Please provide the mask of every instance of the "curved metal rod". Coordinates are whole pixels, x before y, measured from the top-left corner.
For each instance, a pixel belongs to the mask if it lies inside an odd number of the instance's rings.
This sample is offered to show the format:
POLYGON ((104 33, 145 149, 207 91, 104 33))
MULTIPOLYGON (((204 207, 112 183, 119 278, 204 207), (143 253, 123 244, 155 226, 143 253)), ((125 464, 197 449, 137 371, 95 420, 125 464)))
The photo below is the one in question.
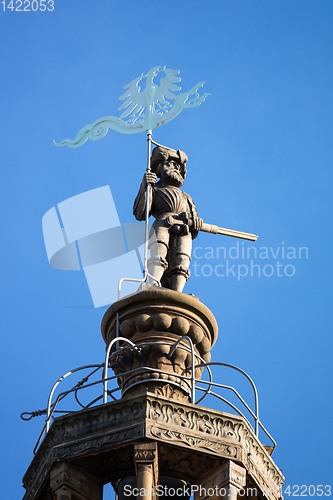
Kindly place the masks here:
POLYGON ((124 281, 135 282, 142 283, 146 281, 147 277, 145 274, 143 278, 134 279, 136 278, 121 278, 118 282, 117 299, 118 300, 120 300, 121 286, 124 281))
MULTIPOLYGON (((236 389, 231 386, 228 386, 226 385, 213 382, 212 383, 211 381, 210 386, 213 386, 221 388, 230 390, 237 396, 240 401, 245 407, 249 412, 254 419, 255 421, 256 419, 256 415, 246 402, 240 395, 236 389)), ((202 380, 199 381, 204 384, 208 384, 209 382, 202 380)))
POLYGON ((102 395, 101 395, 97 397, 86 405, 84 408, 84 409, 89 408, 94 404, 101 399, 102 399, 102 395))
MULTIPOLYGON (((202 363, 198 365, 199 364, 194 364, 195 368, 197 368, 203 366, 207 369, 209 377, 209 383, 211 383, 213 379, 211 370, 210 369, 208 365, 201 356, 194 352, 194 356, 199 359, 202 363)), ((208 394, 204 394, 196 403, 194 399, 195 404, 199 404, 207 395, 208 394)), ((184 346, 179 346, 184 350, 191 352, 191 350, 184 346)), ((201 379, 195 379, 196 384, 197 383, 201 381, 201 379)), ((209 385, 209 390, 211 386, 212 385, 209 385)))
MULTIPOLYGON (((148 379, 144 379, 133 383, 124 390, 122 394, 125 394, 126 391, 136 385, 149 382, 155 382, 158 380, 179 387, 185 391, 189 394, 191 391, 177 382, 174 382, 170 380, 162 379, 164 380, 153 378, 148 379)), ((170 375, 170 372, 166 372, 166 371, 155 368, 147 367, 139 367, 120 374, 123 376, 128 375, 137 372, 142 373, 143 371, 147 372, 162 373, 160 374, 170 375)), ((193 378, 178 374, 174 374, 174 377, 182 380, 189 381, 193 378)))
MULTIPOLYGON (((210 394, 216 397, 224 402, 236 411, 239 415, 243 417, 250 427, 252 427, 250 423, 243 413, 234 405, 226 399, 216 393, 209 391, 208 394, 210 394)), ((199 390, 203 390, 204 392, 204 389, 198 387, 199 390)))
MULTIPOLYGON (((59 394, 54 402, 51 407, 51 416, 55 413, 59 412, 66 413, 73 413, 73 409, 72 411, 59 410, 55 410, 55 409, 59 402, 63 400, 66 396, 75 391, 88 388, 99 384, 103 383, 103 380, 99 380, 81 387, 80 389, 73 388, 69 390, 59 394)), ((92 403, 96 400, 103 398, 103 394, 93 400, 83 407, 86 408, 90 407, 92 403)), ((118 387, 113 388, 115 389, 108 390, 108 394, 112 396, 112 393, 117 391, 121 389, 118 387)), ((115 375, 117 376, 110 377, 107 379, 108 381, 113 380, 119 377, 119 375, 115 375)), ((114 400, 116 400, 115 397, 114 400)))
MULTIPOLYGON (((220 399, 235 410, 238 414, 244 418, 249 425, 253 428, 249 421, 248 420, 242 412, 234 405, 226 399, 214 392, 209 390, 209 391, 199 387, 197 387, 197 389, 207 393, 220 399)), ((213 383, 214 386, 217 386, 231 389, 235 393, 254 418, 255 418, 255 416, 252 411, 241 397, 234 388, 227 386, 222 386, 222 384, 213 383)), ((268 438, 272 441, 273 445, 273 452, 276 447, 276 442, 267 430, 260 421, 261 420, 258 420, 258 424, 260 427, 265 433, 268 438)), ((203 381, 200 382, 207 383, 209 382, 203 381)), ((258 435, 256 432, 256 436, 258 437, 258 435)), ((254 421, 257 422, 257 420, 254 421)))
MULTIPOLYGON (((254 383, 247 373, 243 370, 235 366, 225 363, 213 362, 208 365, 219 365, 228 367, 233 368, 245 375, 250 382, 254 390, 256 404, 256 408, 257 413, 255 414, 247 404, 236 390, 232 387, 212 382, 209 384, 215 386, 232 390, 239 399, 255 420, 255 433, 258 438, 259 428, 260 427, 273 444, 273 452, 277 445, 275 440, 260 421, 258 411, 258 396, 256 387, 254 383)), ((213 395, 221 399, 218 395, 210 391, 210 386, 208 390, 198 387, 197 388, 202 391, 206 393, 200 401, 209 394, 213 395)), ((205 384, 209 383, 206 381, 201 380, 199 381, 205 384)), ((230 403, 227 400, 224 401, 228 404, 230 403)), ((204 364, 196 366, 204 366, 204 364)))
POLYGON ((46 434, 46 423, 45 423, 39 436, 36 444, 33 450, 33 454, 35 455, 37 449, 42 438, 44 434, 45 432, 46 434))
POLYGON ((74 395, 75 399, 79 406, 81 406, 82 410, 83 409, 86 407, 79 401, 77 393, 79 389, 80 391, 80 387, 76 389, 74 393, 74 395))
MULTIPOLYGON (((65 413, 71 413, 70 411, 60 410, 59 411, 55 410, 55 409, 59 402, 65 398, 66 396, 72 392, 94 386, 103 382, 103 380, 99 380, 94 382, 78 388, 78 390, 75 386, 67 391, 63 392, 59 394, 54 402, 51 406, 50 415, 49 419, 51 418, 53 414, 58 412, 65 413)), ((87 408, 89 407, 96 401, 102 398, 102 395, 97 398, 89 403, 83 408, 87 408)), ((121 388, 117 387, 107 392, 111 393, 120 390, 120 389, 121 388)), ((114 377, 109 377, 108 380, 116 379, 119 376, 112 376, 114 377)), ((44 425, 42 433, 43 434, 45 427, 45 425, 44 425)), ((47 434, 48 430, 46 430, 47 434)), ((112 399, 116 400, 115 398, 112 399)))
MULTIPOLYGON (((197 387, 200 391, 204 392, 204 397, 207 395, 211 395, 216 397, 230 406, 248 422, 248 421, 244 415, 239 409, 226 399, 210 390, 211 385, 218 387, 225 388, 233 391, 245 407, 253 417, 255 416, 252 410, 234 388, 232 387, 210 381, 195 379, 195 382, 206 384, 210 386, 206 389, 197 387)), ((60 393, 51 407, 50 418, 54 412, 56 412, 55 408, 59 401, 71 392, 75 391, 75 393, 79 390, 101 383, 101 380, 77 388, 76 386, 68 391, 60 393)), ((164 373, 168 374, 169 373, 155 368, 145 367, 139 367, 126 372, 122 376, 136 372, 142 372, 142 370, 154 372, 164 373)), ((272 442, 275 450, 276 445, 275 441, 260 421, 259 420, 258 424, 272 442)), ((193 378, 181 375, 177 375, 178 379, 191 380, 193 385, 193 378)), ((90 407, 103 396, 99 396, 85 406, 90 407)), ((37 442, 35 449, 38 447, 42 436, 45 430, 46 425, 44 425, 42 432, 37 442)), ((172 347, 171 356, 177 346, 171 343, 172 347)), ((185 346, 178 346, 187 351, 192 352, 185 346)), ((107 378, 107 380, 118 378, 119 375, 107 378)), ((112 392, 119 390, 119 386, 111 391, 112 392)), ((71 413, 64 410, 60 413, 71 413)), ((171 344, 167 342, 159 342, 163 344, 171 344)), ((180 384, 175 383, 175 385, 179 386, 184 389, 180 384)), ((205 362, 201 365, 195 365, 198 366, 205 366, 205 362)), ((97 365, 99 369, 104 365, 97 365)), ((147 345, 145 344, 139 344, 134 347, 142 345, 147 345)), ((207 366, 208 371, 211 373, 209 367, 207 366)), ((91 375, 97 371, 98 370, 94 370, 91 375)), ((151 379, 151 381, 156 381, 156 379, 151 379)), ((127 349, 123 347, 120 349, 127 349)), ((79 368, 83 370, 83 367, 79 368)), ((141 381, 137 383, 142 383, 141 381)), ((118 338, 116 339, 123 340, 118 338)))
POLYGON ((50 422, 51 403, 54 392, 59 383, 70 375, 80 370, 89 368, 94 367, 96 368, 97 366, 101 367, 104 365, 100 364, 102 365, 93 364, 95 365, 86 365, 72 370, 68 372, 58 379, 51 389, 48 400, 47 408, 46 427, 46 431, 48 431, 49 430, 50 422))
MULTIPOLYGON (((202 357, 196 354, 196 358, 197 357, 203 362, 199 365, 196 365, 197 368, 203 366, 207 369, 209 377, 209 385, 207 390, 210 390, 213 378, 212 373, 208 365, 203 359, 202 357)), ((197 402, 196 400, 196 404, 199 404, 208 394, 209 393, 205 393, 197 402)), ((201 380, 202 379, 198 380, 196 378, 196 382, 200 382, 201 380)))
POLYGON ((162 286, 159 280, 158 280, 152 275, 147 271, 147 273, 144 272, 144 274, 143 278, 122 278, 118 281, 118 285, 117 300, 120 300, 121 286, 124 281, 135 282, 142 283, 146 282, 146 281, 148 277, 152 278, 157 284, 160 288, 162 286))
POLYGON ((256 436, 258 436, 259 432, 259 405, 258 394, 257 389, 252 379, 245 371, 238 367, 234 365, 226 363, 218 362, 210 362, 209 365, 212 366, 223 366, 231 368, 243 374, 251 384, 254 393, 255 405, 255 430, 256 436))
POLYGON ((272 452, 273 452, 277 445, 276 441, 275 441, 271 435, 266 429, 260 421, 258 422, 260 427, 263 431, 264 431, 268 438, 272 441, 273 445, 273 449, 272 452))
POLYGON ((180 338, 177 341, 171 348, 168 355, 167 354, 167 358, 171 358, 175 350, 178 346, 179 343, 183 340, 188 340, 190 346, 191 352, 191 381, 192 385, 191 390, 191 403, 195 403, 195 367, 194 350, 193 343, 189 336, 185 335, 180 338))
MULTIPOLYGON (((65 410, 61 411, 55 410, 57 404, 69 394, 74 391, 76 392, 79 390, 94 386, 95 385, 100 384, 103 380, 99 380, 94 382, 77 388, 76 385, 72 388, 59 394, 56 399, 52 405, 50 405, 48 417, 48 422, 46 421, 35 446, 33 451, 34 455, 38 447, 44 433, 47 433, 49 429, 49 425, 46 424, 50 422, 50 420, 53 414, 58 412, 65 413, 71 413, 65 410)), ((87 368, 94 367, 98 367, 89 376, 93 375, 98 369, 103 367, 104 363, 100 365, 88 365, 74 369, 71 373, 87 368)), ((32 416, 28 419, 23 420, 29 420, 35 416, 43 414, 47 414, 48 410, 46 409, 36 412, 32 412, 32 416)), ((102 395, 97 398, 89 403, 83 408, 88 408, 97 401, 102 398, 102 395)), ((53 389, 53 394, 56 387, 61 381, 66 376, 62 376, 54 385, 52 389, 53 389)), ((108 391, 112 393, 121 389, 117 387, 110 391, 108 391)), ((112 377, 108 378, 108 380, 116 379, 117 375, 112 377)), ((111 394, 111 395, 115 401, 116 399, 111 394)), ((66 375, 70 374, 69 371, 66 375)))
POLYGON ((80 406, 84 409, 87 406, 85 405, 84 405, 79 401, 77 392, 83 387, 85 388, 91 386, 91 384, 85 385, 84 385, 89 379, 91 377, 102 367, 100 366, 91 372, 89 374, 76 384, 73 389, 76 387, 74 394, 75 399, 79 405, 80 406))
MULTIPOLYGON (((89 365, 73 370, 73 372, 82 370, 92 366, 97 367, 85 377, 76 384, 70 389, 59 394, 55 402, 51 405, 51 409, 49 419, 50 421, 51 416, 56 412, 55 409, 56 405, 69 394, 74 391, 74 395, 75 399, 79 405, 83 408, 87 407, 87 405, 82 405, 78 399, 77 395, 77 391, 83 388, 87 388, 102 382, 99 380, 90 384, 86 384, 90 377, 91 377, 100 369, 105 365, 101 364, 99 365, 89 365)), ((67 413, 69 412, 64 412, 67 413)))
MULTIPOLYGON (((231 403, 226 399, 211 390, 213 386, 232 391, 255 420, 255 433, 258 437, 259 427, 264 431, 267 436, 272 442, 275 449, 276 443, 259 419, 259 410, 258 395, 256 387, 250 376, 242 369, 228 363, 216 362, 206 363, 199 355, 194 352, 194 347, 192 341, 189 336, 185 335, 178 339, 176 343, 164 342, 157 342, 160 344, 166 344, 171 346, 168 359, 174 354, 176 348, 179 347, 191 353, 191 376, 176 375, 181 380, 191 380, 191 402, 195 403, 195 387, 196 383, 201 383, 207 386, 207 388, 196 387, 205 394, 197 401, 197 404, 203 400, 207 395, 212 395, 223 401, 230 406, 249 422, 244 415, 231 403), (246 377, 253 389, 255 401, 255 413, 246 402, 240 395, 237 390, 230 386, 213 382, 210 366, 223 366, 236 370, 246 377), (206 367, 210 381, 195 379, 195 368, 206 367), (189 344, 189 348, 183 345, 179 345, 181 341, 187 339, 189 344), (195 357, 201 360, 201 364, 195 364, 195 357)), ((154 342, 135 344, 125 337, 117 337, 112 340, 108 346, 104 364, 87 365, 71 370, 58 379, 51 389, 49 396, 47 409, 36 412, 22 414, 23 419, 28 420, 35 416, 46 413, 47 415, 44 427, 36 446, 37 447, 44 432, 48 432, 51 418, 59 401, 60 401, 67 395, 73 392, 77 403, 83 408, 90 407, 103 397, 103 403, 107 403, 107 396, 109 392, 114 400, 112 393, 120 389, 118 387, 108 392, 107 385, 108 381, 119 378, 119 374, 112 377, 108 377, 108 371, 109 359, 124 349, 135 348, 151 344, 157 344, 154 342), (55 390, 61 381, 70 375, 74 373, 87 368, 93 368, 95 369, 69 390, 59 394, 54 403, 52 405, 52 400, 55 390), (98 397, 91 401, 85 406, 78 400, 78 390, 93 386, 103 382, 103 395, 98 397), (103 366, 102 379, 92 383, 86 384, 89 378, 97 372, 103 366), (123 346, 110 356, 112 346, 119 341, 126 342, 128 346, 123 346)), ((148 367, 139 367, 121 374, 121 376, 135 372, 150 371, 155 371, 168 374, 162 370, 155 369, 148 367)))
POLYGON ((68 376, 74 373, 74 371, 69 371, 57 380, 57 381, 53 386, 49 395, 47 407, 46 427, 46 432, 48 432, 50 424, 51 408, 51 402, 54 392, 56 388, 62 380, 63 380, 68 376))
MULTIPOLYGON (((104 381, 99 379, 98 381, 88 384, 77 389, 75 387, 69 390, 59 394, 54 402, 51 407, 49 419, 56 411, 55 409, 57 405, 62 399, 75 390, 79 390, 96 385, 104 381)), ((123 373, 122 376, 141 371, 144 369, 148 371, 152 371, 161 373, 165 374, 169 374, 169 372, 148 367, 139 367, 123 373)), ((46 422, 43 427, 33 451, 34 455, 37 449, 44 434, 48 432, 46 428, 46 422)), ((181 375, 177 375, 178 378, 186 380, 191 380, 191 378, 186 376, 181 375)), ((106 379, 107 381, 117 379, 120 375, 115 375, 106 379)), ((87 405, 86 408, 92 405, 96 401, 103 397, 100 396, 94 400, 87 405)), ((107 393, 112 393, 121 389, 117 387, 107 393)), ((189 349, 184 346, 180 346, 184 349, 189 351, 189 349)), ((113 340, 124 340, 118 337, 113 340)), ((162 344, 171 344, 164 342, 159 342, 162 344)), ((76 369, 76 371, 84 368, 84 367, 76 369)), ((97 366, 97 365, 88 365, 88 366, 97 366)), ((100 368, 104 365, 98 365, 100 368)), ((43 411, 46 413, 47 409, 43 411)))
MULTIPOLYGON (((195 357, 200 359, 199 360, 203 363, 199 365, 194 364, 195 368, 203 366, 207 369, 209 377, 209 385, 208 389, 210 389, 212 381, 213 380, 212 373, 210 369, 209 364, 206 363, 201 356, 194 352, 194 350, 193 349, 194 355, 195 357)), ((138 343, 134 346, 139 347, 147 345, 154 344, 171 345, 175 348, 177 347, 169 342, 157 341, 159 342, 138 343)), ((148 369, 148 367, 141 367, 143 368, 134 369, 127 372, 125 374, 129 374, 137 370, 148 369)), ((182 349, 192 353, 191 349, 190 349, 185 346, 178 346, 182 349)), ((199 400, 194 403, 197 404, 203 400, 206 396, 208 394, 204 394, 199 400)), ((201 381, 202 380, 196 379, 195 380, 196 383, 201 381)), ((185 377, 178 375, 180 377, 188 379, 187 378, 189 377, 185 377)), ((165 372, 161 371, 161 373, 167 373, 169 372, 165 372)), ((159 371, 160 370, 154 369, 155 371, 159 371)), ((168 355, 169 357, 170 355, 170 351, 168 355)), ((181 340, 180 338, 179 341, 181 340)), ((173 350, 172 353, 173 355, 173 350)))
POLYGON ((135 344, 129 340, 124 337, 115 337, 108 345, 106 354, 104 367, 103 386, 103 404, 107 403, 107 382, 108 362, 109 358, 111 349, 114 344, 118 341, 122 341, 126 342, 132 346, 134 348, 135 344))
POLYGON ((177 152, 177 150, 171 148, 160 144, 156 142, 153 140, 150 141, 155 145, 169 150, 175 152, 177 152))
MULTIPOLYGON (((70 390, 59 394, 52 406, 51 412, 50 413, 50 417, 55 413, 73 413, 73 411, 58 410, 54 410, 59 402, 60 401, 75 389, 70 390)), ((45 423, 40 434, 36 444, 33 451, 33 454, 35 454, 44 433, 46 434, 47 432, 46 427, 46 423, 45 423)), ((100 396, 88 404, 85 408, 89 408, 95 402, 102 398, 102 394, 100 396)), ((101 383, 101 381, 97 381, 88 385, 91 386, 96 385, 100 383, 101 383)), ((118 387, 110 391, 108 393, 117 391, 121 389, 118 387)), ((116 376, 109 378, 109 380, 117 378, 116 376)), ((85 386, 81 389, 88 387, 89 386, 85 386)), ((46 414, 46 409, 45 412, 46 414)))

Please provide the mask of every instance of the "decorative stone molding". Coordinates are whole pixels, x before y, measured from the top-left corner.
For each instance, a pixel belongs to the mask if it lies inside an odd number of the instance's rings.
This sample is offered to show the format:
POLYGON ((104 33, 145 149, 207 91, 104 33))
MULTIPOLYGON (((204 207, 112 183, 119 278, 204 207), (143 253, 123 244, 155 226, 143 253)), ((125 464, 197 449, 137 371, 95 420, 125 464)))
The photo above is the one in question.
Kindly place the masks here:
MULTIPOLYGON (((128 296, 118 301, 107 310, 102 321, 102 335, 107 345, 116 337, 117 325, 120 336, 127 338, 139 347, 133 348, 119 341, 119 345, 124 349, 117 355, 111 356, 110 363, 118 379, 123 395, 130 396, 138 394, 142 386, 151 391, 160 391, 166 385, 176 394, 177 399, 184 399, 188 400, 191 388, 191 381, 178 376, 191 377, 191 355, 189 351, 189 343, 184 339, 170 357, 171 345, 185 335, 191 339, 196 354, 200 356, 206 363, 211 360, 210 351, 217 338, 217 325, 213 314, 195 297, 167 289, 153 286, 145 290, 128 296), (121 374, 135 369, 134 373, 125 376, 121 374), (147 366, 150 370, 143 370, 147 366)), ((200 378, 204 367, 195 369, 195 378, 200 378)))
MULTIPOLYGON (((216 460, 221 461, 230 460, 246 468, 248 476, 262 491, 269 491, 268 497, 277 500, 280 495, 280 487, 283 483, 283 476, 248 424, 242 417, 216 411, 188 403, 162 397, 147 393, 142 395, 99 406, 57 418, 53 422, 49 432, 41 444, 24 477, 24 486, 27 490, 24 500, 31 500, 37 498, 37 493, 46 483, 52 467, 57 462, 68 460, 75 466, 83 465, 88 474, 94 471, 102 481, 110 481, 110 466, 116 450, 132 447, 140 440, 155 442, 167 449, 178 449, 181 457, 185 453, 188 460, 199 455, 212 463, 216 460)), ((128 461, 121 464, 121 468, 134 474, 133 453, 121 451, 121 455, 128 461)))
MULTIPOLYGON (((120 330, 122 335, 128 338, 133 338, 139 332, 144 333, 153 329, 160 332, 169 331, 179 336, 189 334, 194 344, 200 344, 205 336, 212 347, 216 341, 218 329, 216 321, 211 311, 194 296, 155 286, 148 289, 128 296, 114 303, 106 312, 103 318, 101 327, 104 340, 107 344, 114 338, 116 323, 116 315, 119 314, 122 326, 120 330), (195 328, 191 328, 192 324, 197 324, 202 332, 195 328)), ((205 349, 202 349, 203 354, 205 349)))
POLYGON ((221 461, 219 457, 205 455, 204 461, 202 453, 187 449, 182 449, 169 444, 159 443, 159 465, 164 475, 175 477, 185 480, 193 484, 203 475, 214 469, 220 465, 221 461))

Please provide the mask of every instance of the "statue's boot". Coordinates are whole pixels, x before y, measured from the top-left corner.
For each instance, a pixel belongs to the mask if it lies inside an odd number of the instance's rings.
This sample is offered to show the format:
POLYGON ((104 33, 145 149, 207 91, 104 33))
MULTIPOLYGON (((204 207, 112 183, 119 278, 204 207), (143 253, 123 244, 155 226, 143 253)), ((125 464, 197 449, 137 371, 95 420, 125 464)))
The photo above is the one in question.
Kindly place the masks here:
POLYGON ((153 280, 150 276, 154 276, 153 277, 160 282, 161 280, 165 270, 163 266, 159 265, 149 265, 148 267, 148 271, 150 275, 149 277, 149 283, 153 284, 157 284, 155 280, 153 280))
POLYGON ((173 290, 177 291, 182 292, 184 287, 187 280, 186 276, 185 276, 182 274, 172 274, 169 278, 170 288, 173 290))

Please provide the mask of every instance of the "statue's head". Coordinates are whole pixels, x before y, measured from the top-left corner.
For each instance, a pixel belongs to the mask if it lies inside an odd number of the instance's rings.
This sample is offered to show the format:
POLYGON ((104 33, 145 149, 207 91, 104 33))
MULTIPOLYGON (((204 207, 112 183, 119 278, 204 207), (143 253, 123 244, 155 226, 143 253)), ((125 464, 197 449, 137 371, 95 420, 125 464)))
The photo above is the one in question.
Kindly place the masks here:
POLYGON ((188 160, 187 155, 181 150, 176 151, 161 147, 156 147, 153 151, 151 159, 151 171, 155 173, 159 178, 179 187, 183 185, 186 174, 186 163, 188 160))

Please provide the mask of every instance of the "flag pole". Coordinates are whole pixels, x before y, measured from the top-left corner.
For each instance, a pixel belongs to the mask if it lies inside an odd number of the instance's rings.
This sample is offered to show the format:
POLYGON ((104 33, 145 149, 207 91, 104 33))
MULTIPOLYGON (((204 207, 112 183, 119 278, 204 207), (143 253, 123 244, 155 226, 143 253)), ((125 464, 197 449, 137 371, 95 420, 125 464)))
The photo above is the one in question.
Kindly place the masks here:
MULTIPOLYGON (((147 183, 146 190, 146 196, 145 219, 145 233, 144 256, 144 268, 143 272, 144 274, 143 281, 146 282, 147 278, 151 278, 157 285, 161 287, 161 284, 159 280, 149 273, 148 268, 148 255, 149 233, 149 220, 151 189, 151 185, 147 183)), ((148 146, 147 155, 147 165, 146 172, 149 173, 151 172, 151 147, 152 141, 152 130, 148 130, 147 137, 148 146)))

